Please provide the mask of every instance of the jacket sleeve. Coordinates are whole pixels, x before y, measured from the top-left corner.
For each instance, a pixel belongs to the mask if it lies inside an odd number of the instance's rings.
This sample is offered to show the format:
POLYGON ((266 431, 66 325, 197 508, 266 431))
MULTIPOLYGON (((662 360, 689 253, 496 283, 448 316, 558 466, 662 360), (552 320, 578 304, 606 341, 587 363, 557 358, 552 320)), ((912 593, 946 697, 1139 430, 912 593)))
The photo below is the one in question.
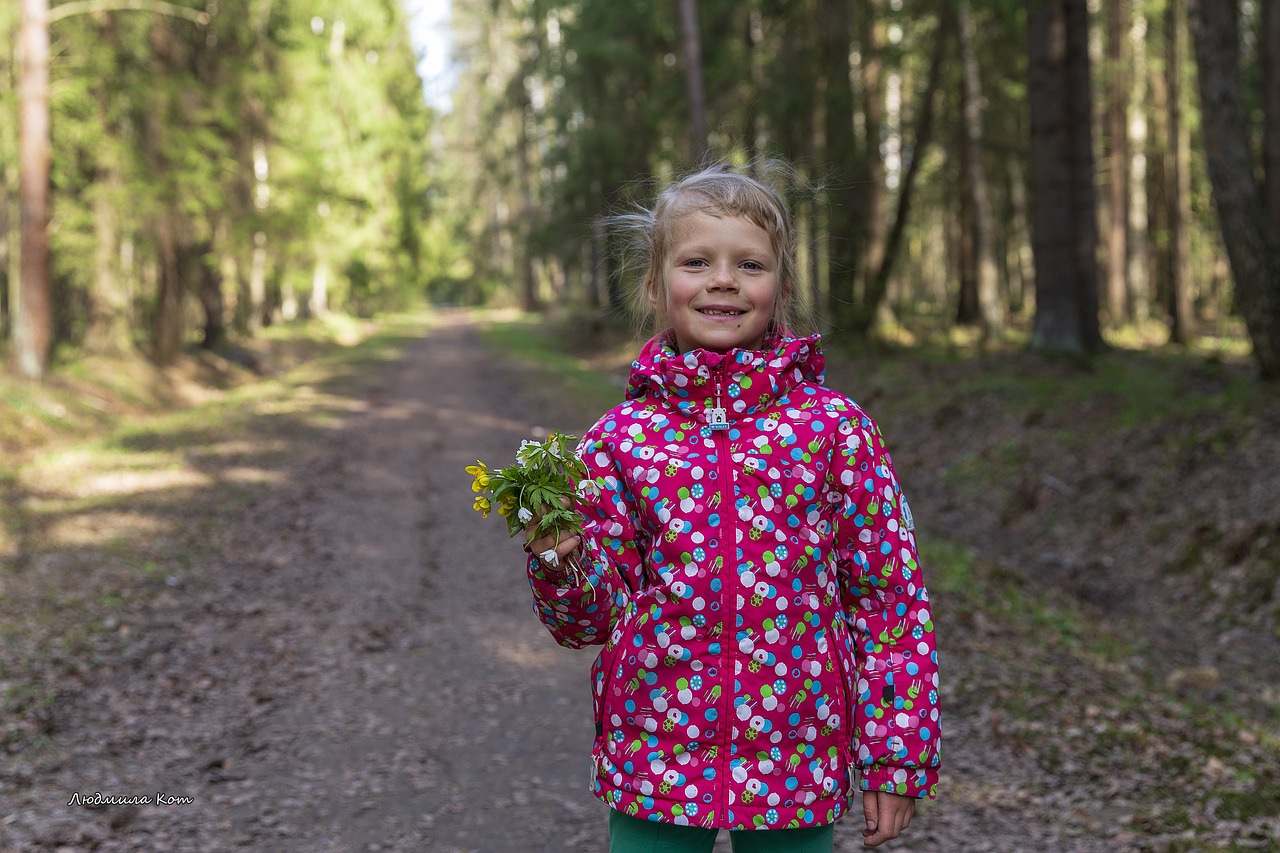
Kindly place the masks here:
POLYGON ((929 599, 918 557, 912 517, 877 425, 856 407, 842 424, 832 469, 841 498, 835 521, 835 544, 841 579, 841 591, 852 632, 856 670, 853 679, 856 762, 861 770, 863 790, 879 790, 917 797, 934 797, 940 760, 940 732, 937 656, 929 599))
POLYGON ((560 645, 574 649, 606 642, 615 623, 639 585, 642 564, 629 497, 625 484, 611 459, 605 442, 589 434, 579 445, 578 452, 587 469, 586 479, 576 485, 583 522, 583 534, 579 557, 583 570, 579 584, 571 573, 546 569, 534 554, 529 557, 527 569, 533 595, 535 612, 560 645))

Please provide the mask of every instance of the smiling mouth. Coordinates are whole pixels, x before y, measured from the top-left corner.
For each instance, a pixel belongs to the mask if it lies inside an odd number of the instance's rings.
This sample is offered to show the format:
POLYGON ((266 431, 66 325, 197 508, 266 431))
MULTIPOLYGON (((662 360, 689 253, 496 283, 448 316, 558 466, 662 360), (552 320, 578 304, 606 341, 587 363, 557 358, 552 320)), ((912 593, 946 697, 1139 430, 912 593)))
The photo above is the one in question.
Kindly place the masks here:
POLYGON ((710 316, 740 316, 746 313, 745 311, 721 309, 699 309, 699 313, 710 316))

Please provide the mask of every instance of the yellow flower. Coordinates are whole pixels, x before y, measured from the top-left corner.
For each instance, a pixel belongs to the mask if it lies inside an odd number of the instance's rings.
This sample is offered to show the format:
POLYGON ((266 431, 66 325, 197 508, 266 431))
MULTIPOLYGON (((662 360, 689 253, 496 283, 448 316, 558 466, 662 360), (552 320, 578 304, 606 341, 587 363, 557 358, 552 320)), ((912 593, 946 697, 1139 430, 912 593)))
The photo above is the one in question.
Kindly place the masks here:
POLYGON ((481 513, 483 517, 487 518, 492 508, 491 502, 486 498, 481 496, 475 498, 473 505, 473 509, 481 513))
POLYGON ((483 462, 478 460, 475 466, 466 466, 466 472, 472 474, 474 479, 472 485, 473 491, 480 492, 487 488, 492 481, 487 468, 483 462))
POLYGON ((498 508, 499 515, 505 517, 511 514, 516 509, 516 498, 507 498, 498 508))

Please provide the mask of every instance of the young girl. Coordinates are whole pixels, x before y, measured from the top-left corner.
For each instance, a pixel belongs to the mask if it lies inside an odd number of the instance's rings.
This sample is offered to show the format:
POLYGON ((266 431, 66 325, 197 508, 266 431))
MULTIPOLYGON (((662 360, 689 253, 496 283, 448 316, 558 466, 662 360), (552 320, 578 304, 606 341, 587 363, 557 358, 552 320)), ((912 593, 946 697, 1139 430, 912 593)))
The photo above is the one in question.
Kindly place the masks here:
POLYGON ((721 166, 691 175, 667 189, 641 221, 649 257, 642 295, 661 327, 634 362, 625 401, 596 422, 578 447, 589 474, 578 486, 584 535, 530 540, 528 570, 538 615, 562 646, 604 645, 592 669, 595 740, 592 752, 594 794, 610 805, 610 851, 711 851, 718 829, 730 829, 734 851, 832 851, 833 824, 849 809, 856 768, 863 793, 864 843, 873 847, 899 835, 913 817, 915 798, 934 796, 940 741, 937 664, 931 615, 914 539, 912 518, 877 426, 856 403, 822 385, 824 363, 818 336, 798 337, 790 331, 797 290, 795 238, 785 205, 765 184, 721 166), (570 556, 586 568, 586 582, 576 586, 563 569, 570 556))

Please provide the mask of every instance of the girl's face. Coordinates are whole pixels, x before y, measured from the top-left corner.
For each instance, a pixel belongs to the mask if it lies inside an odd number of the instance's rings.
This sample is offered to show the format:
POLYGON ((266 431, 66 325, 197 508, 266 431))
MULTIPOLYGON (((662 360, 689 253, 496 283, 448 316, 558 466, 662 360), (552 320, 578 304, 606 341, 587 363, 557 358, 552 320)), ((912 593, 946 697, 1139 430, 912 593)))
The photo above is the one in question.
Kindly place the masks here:
POLYGON ((674 331, 680 353, 697 348, 723 353, 736 347, 761 350, 767 328, 773 319, 779 295, 778 262, 768 232, 746 219, 732 216, 716 217, 702 213, 685 214, 675 228, 676 237, 660 271, 663 286, 650 294, 656 311, 667 320, 674 331))

